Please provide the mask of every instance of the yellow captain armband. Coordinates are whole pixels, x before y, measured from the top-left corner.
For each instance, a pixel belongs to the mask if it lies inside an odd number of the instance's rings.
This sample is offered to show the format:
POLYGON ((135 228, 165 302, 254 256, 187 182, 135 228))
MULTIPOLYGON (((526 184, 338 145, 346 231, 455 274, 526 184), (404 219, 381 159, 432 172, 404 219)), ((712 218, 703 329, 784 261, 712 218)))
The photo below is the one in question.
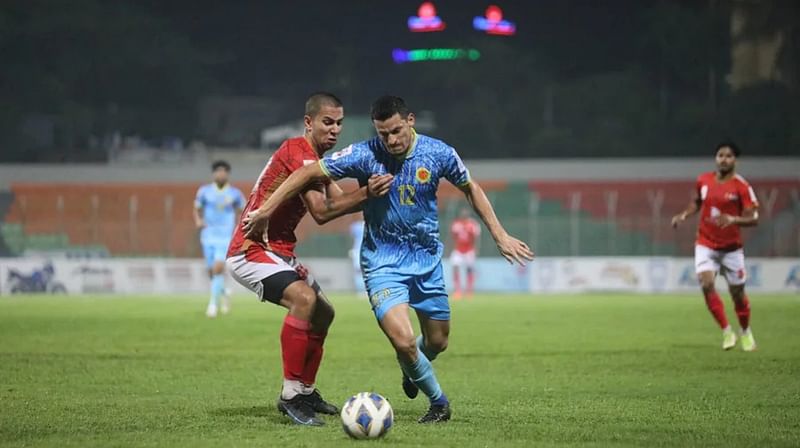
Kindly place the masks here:
POLYGON ((324 175, 330 178, 331 176, 332 178, 331 174, 325 164, 324 159, 322 159, 318 161, 319 165, 319 166, 324 175))

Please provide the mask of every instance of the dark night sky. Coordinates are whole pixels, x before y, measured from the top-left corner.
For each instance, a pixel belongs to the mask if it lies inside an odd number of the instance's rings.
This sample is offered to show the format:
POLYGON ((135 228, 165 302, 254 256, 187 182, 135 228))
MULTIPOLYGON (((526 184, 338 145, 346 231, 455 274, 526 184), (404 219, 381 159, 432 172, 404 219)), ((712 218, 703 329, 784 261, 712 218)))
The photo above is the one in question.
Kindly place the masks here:
MULTIPOLYGON (((225 144, 234 142, 199 117, 208 115, 200 101, 211 96, 245 96, 267 105, 255 111, 246 109, 256 102, 227 101, 229 119, 269 126, 300 116, 302 101, 313 91, 326 90, 340 95, 350 116, 366 114, 373 98, 386 93, 405 97, 411 109, 435 118, 437 136, 478 155, 486 147, 505 148, 494 155, 529 155, 534 146, 539 156, 596 155, 598 145, 613 148, 617 154, 634 155, 655 144, 662 153, 705 145, 723 135, 740 135, 744 143, 784 151, 795 138, 795 102, 790 83, 760 82, 735 92, 727 81, 731 69, 730 2, 726 0, 498 0, 506 18, 518 24, 516 37, 489 36, 472 29, 472 17, 484 14, 490 0, 439 0, 434 2, 448 29, 438 33, 410 33, 405 25, 423 1, 350 0, 346 1, 77 0, 61 4, 40 0, 5 0, 0 9, 0 49, 7 64, 0 73, 0 94, 8 95, 8 113, 0 113, 0 136, 20 149, 18 159, 37 154, 25 148, 31 137, 21 130, 29 117, 51 119, 57 124, 52 146, 81 147, 89 136, 119 131, 155 139, 174 135, 225 144), (471 47, 482 52, 481 60, 393 64, 392 48, 471 47)), ((791 15, 777 6, 752 14, 753 29, 797 30, 791 15)), ((248 128, 234 134, 237 144, 255 144, 257 132, 248 128)), ((786 53, 780 64, 792 74, 796 56, 786 53)))
POLYGON ((500 39, 545 57, 549 52, 570 53, 574 58, 561 58, 563 75, 578 73, 587 68, 610 67, 623 62, 636 49, 631 37, 639 24, 636 19, 647 2, 631 0, 609 2, 589 1, 515 1, 498 2, 507 18, 517 23, 518 34, 510 38, 482 36, 471 28, 472 17, 483 13, 489 2, 470 0, 443 0, 435 2, 439 14, 448 25, 443 33, 412 34, 406 28, 406 18, 417 10, 420 1, 306 1, 302 2, 248 1, 168 1, 149 0, 140 3, 187 34, 197 47, 210 50, 218 59, 212 71, 233 93, 279 95, 309 90, 307 86, 317 85, 321 88, 330 88, 331 65, 343 64, 359 79, 367 78, 368 82, 360 82, 356 100, 403 88, 409 80, 391 61, 390 52, 394 47, 411 48, 438 46, 463 46, 475 39, 500 39))

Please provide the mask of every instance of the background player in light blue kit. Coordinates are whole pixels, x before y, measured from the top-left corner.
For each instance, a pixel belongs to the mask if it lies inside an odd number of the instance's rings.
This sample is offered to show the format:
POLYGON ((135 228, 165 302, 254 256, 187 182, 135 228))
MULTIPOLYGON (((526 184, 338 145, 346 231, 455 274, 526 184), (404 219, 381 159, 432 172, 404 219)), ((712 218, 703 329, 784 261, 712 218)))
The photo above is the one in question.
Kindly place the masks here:
POLYGON ((533 259, 533 253, 524 242, 510 236, 499 222, 489 201, 480 186, 470 179, 469 173, 454 149, 442 141, 416 133, 414 129, 415 118, 400 97, 386 96, 378 99, 372 106, 371 115, 378 137, 354 144, 320 161, 295 172, 273 194, 260 209, 245 218, 252 235, 262 231, 273 211, 287 198, 292 197, 312 182, 325 179, 355 178, 363 186, 372 175, 393 174, 394 181, 389 194, 380 198, 372 198, 364 203, 365 232, 361 252, 363 274, 372 307, 381 328, 394 347, 404 375, 403 388, 409 398, 415 398, 420 389, 430 399, 429 411, 419 419, 420 423, 449 421, 451 413, 449 401, 438 382, 431 363, 447 346, 450 327, 450 311, 441 264, 443 246, 439 236, 438 208, 436 192, 441 178, 445 178, 461 190, 494 239, 501 254, 510 262, 524 263, 533 259), (422 335, 416 339, 408 312, 409 306, 415 310, 420 323, 422 335))
POLYGON ((196 227, 200 230, 200 240, 203 252, 209 271, 211 282, 210 298, 206 312, 207 317, 213 318, 217 316, 218 310, 227 315, 230 309, 229 299, 225 291, 224 273, 225 259, 228 246, 239 215, 245 203, 244 197, 241 191, 229 184, 230 165, 226 161, 220 160, 212 163, 212 171, 213 181, 200 187, 197 192, 194 205, 194 218, 196 227))

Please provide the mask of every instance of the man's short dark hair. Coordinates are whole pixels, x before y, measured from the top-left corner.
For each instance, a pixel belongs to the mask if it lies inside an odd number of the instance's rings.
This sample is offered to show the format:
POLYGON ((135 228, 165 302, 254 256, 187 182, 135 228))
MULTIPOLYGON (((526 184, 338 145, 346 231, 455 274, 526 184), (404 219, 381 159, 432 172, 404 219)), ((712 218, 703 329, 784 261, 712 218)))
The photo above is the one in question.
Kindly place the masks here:
POLYGON ((333 94, 328 92, 318 92, 311 95, 307 100, 305 104, 305 115, 312 117, 316 116, 322 108, 323 106, 342 107, 343 105, 341 100, 333 94))
POLYGON ((212 172, 213 172, 220 168, 224 168, 227 172, 231 172, 231 167, 229 163, 227 161, 223 160, 216 160, 211 166, 212 172))
POLYGON ((398 113, 402 119, 408 118, 409 112, 408 107, 403 99, 399 97, 390 95, 385 95, 374 101, 371 108, 371 119, 377 121, 383 121, 388 119, 398 113))
POLYGON ((716 155, 719 151, 721 149, 725 147, 729 147, 733 153, 735 157, 739 157, 741 153, 740 149, 734 142, 730 141, 723 141, 717 145, 714 154, 716 155))

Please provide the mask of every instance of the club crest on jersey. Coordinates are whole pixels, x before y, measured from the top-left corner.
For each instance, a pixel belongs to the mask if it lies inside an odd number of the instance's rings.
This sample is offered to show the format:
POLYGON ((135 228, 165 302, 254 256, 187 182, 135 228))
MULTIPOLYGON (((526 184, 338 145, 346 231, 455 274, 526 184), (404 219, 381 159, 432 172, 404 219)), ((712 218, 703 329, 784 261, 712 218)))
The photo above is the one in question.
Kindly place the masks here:
POLYGON ((416 180, 420 183, 424 183, 422 184, 429 182, 429 181, 431 177, 431 171, 424 167, 419 167, 416 171, 416 180))

